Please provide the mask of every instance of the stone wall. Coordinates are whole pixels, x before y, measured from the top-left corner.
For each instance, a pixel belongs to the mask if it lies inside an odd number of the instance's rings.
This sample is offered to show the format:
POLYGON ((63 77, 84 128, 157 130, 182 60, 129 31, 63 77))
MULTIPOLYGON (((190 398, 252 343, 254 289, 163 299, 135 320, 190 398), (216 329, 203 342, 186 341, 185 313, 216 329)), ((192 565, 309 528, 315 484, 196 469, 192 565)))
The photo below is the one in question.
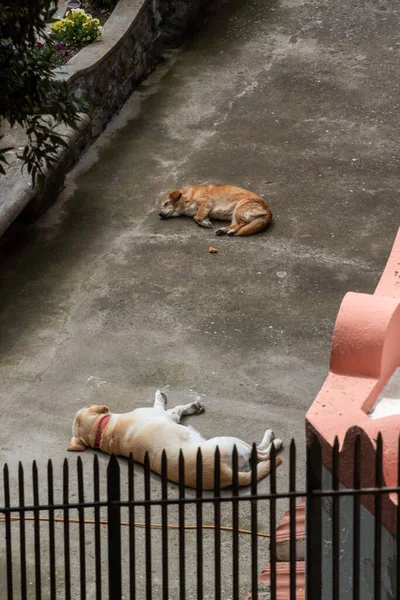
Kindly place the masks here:
POLYGON ((134 1, 130 0, 120 0, 104 29, 103 40, 85 48, 69 61, 68 65, 59 68, 59 78, 67 81, 71 86, 85 90, 90 107, 88 112, 91 119, 91 133, 93 138, 99 135, 114 114, 130 96, 138 82, 152 71, 161 58, 163 49, 163 39, 159 24, 158 2, 151 0, 134 1))
POLYGON ((183 37, 189 33, 194 27, 198 25, 198 20, 202 21, 205 15, 203 10, 214 3, 203 0, 160 0, 159 10, 161 18, 161 25, 163 36, 163 41, 165 45, 174 45, 179 44, 183 37))

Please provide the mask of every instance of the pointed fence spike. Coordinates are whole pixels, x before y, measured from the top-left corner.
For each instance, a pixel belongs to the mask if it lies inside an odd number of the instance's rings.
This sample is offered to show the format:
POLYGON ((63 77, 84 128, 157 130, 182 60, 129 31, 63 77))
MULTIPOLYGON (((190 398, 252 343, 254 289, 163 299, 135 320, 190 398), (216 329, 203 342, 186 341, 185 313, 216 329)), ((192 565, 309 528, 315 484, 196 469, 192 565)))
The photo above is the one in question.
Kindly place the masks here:
POLYGON ((292 439, 290 444, 289 455, 289 491, 295 491, 296 461, 296 447, 294 439, 292 439))
POLYGON ((180 449, 179 454, 178 466, 179 476, 179 485, 180 489, 184 489, 185 485, 185 464, 184 455, 182 449, 180 449))
POLYGON ((167 455, 165 449, 162 451, 161 462, 162 477, 166 479, 167 477, 167 455))
MULTIPOLYGON (((270 485, 272 485, 272 481, 275 479, 276 471, 276 456, 277 454, 276 449, 274 444, 271 445, 270 456, 270 485)), ((271 491, 271 493, 275 493, 273 492, 271 491)))
POLYGON ((220 473, 221 465, 221 459, 220 450, 218 446, 218 444, 215 449, 214 456, 214 496, 219 494, 220 487, 221 481, 221 471, 220 473))
MULTIPOLYGON (((379 432, 377 438, 376 451, 375 474, 375 483, 376 487, 382 487, 383 485, 383 440, 381 432, 379 432)), ((379 497, 382 498, 382 496, 379 497)))
POLYGON ((337 436, 335 436, 334 443, 332 447, 332 489, 337 490, 339 487, 339 441, 337 436))
POLYGON ((251 493, 252 495, 256 494, 257 490, 257 467, 258 463, 257 454, 257 448, 256 443, 252 443, 252 449, 250 458, 251 478, 251 493))
POLYGON ((145 470, 148 470, 150 465, 149 453, 146 450, 144 457, 143 465, 144 465, 145 470))
POLYGON ((196 456, 196 497, 200 497, 202 493, 203 483, 203 459, 201 449, 199 445, 196 456))

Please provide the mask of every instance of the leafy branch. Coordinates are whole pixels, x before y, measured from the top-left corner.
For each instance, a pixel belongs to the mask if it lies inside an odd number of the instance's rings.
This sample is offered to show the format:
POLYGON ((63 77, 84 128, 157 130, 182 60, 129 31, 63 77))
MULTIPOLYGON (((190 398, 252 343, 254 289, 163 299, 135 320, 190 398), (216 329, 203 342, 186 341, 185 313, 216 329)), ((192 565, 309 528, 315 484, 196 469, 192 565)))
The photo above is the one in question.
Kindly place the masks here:
MULTIPOLYGON (((63 135, 56 130, 60 123, 75 129, 80 118, 79 113, 88 109, 81 90, 74 90, 65 82, 57 81, 53 70, 52 52, 57 53, 54 41, 46 34, 47 25, 52 19, 56 10, 53 0, 7 0, 0 5, 0 119, 8 122, 11 127, 17 123, 25 130, 28 140, 21 154, 17 155, 32 177, 33 184, 37 181, 42 190, 45 178, 44 169, 56 163, 59 149, 67 145, 63 135), (39 38, 50 50, 45 53, 38 53, 36 44, 39 38)), ((0 148, 0 175, 5 174, 6 154, 11 148, 0 148)))

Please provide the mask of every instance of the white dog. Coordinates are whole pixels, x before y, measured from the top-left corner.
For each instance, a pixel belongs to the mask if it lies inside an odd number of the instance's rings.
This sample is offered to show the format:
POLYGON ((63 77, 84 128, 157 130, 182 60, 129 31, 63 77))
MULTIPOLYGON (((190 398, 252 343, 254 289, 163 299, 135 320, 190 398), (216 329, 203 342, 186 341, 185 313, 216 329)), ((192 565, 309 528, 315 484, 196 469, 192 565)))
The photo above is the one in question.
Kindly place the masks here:
MULTIPOLYGON (((193 427, 180 425, 181 417, 190 415, 204 413, 205 406, 197 401, 166 410, 166 395, 159 390, 155 394, 154 408, 140 408, 124 414, 111 414, 107 406, 93 405, 85 407, 77 412, 73 425, 73 436, 68 447, 69 451, 83 451, 88 447, 97 448, 107 453, 128 457, 131 453, 135 461, 143 463, 147 452, 151 469, 160 475, 163 449, 167 455, 167 475, 169 480, 179 483, 179 454, 182 449, 185 465, 185 486, 196 488, 196 461, 198 449, 201 449, 203 468, 202 488, 207 489, 214 489, 214 457, 217 446, 220 452, 220 477, 221 487, 226 487, 232 484, 232 451, 237 446, 239 471, 238 482, 241 486, 249 485, 251 481, 250 462, 252 447, 242 440, 232 437, 217 437, 207 440, 193 427)), ((270 474, 270 456, 272 443, 277 451, 282 448, 282 441, 274 438, 272 430, 266 430, 263 438, 257 449, 257 460, 262 461, 257 464, 257 481, 270 474)), ((281 464, 281 459, 277 456, 276 465, 281 464)))

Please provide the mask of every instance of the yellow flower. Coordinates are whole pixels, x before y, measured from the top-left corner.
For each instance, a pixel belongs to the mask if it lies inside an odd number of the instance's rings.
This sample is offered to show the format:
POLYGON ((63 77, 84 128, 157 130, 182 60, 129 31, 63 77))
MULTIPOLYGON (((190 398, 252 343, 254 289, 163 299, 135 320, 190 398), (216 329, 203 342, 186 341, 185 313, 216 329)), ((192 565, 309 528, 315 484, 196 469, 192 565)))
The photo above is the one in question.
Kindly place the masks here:
POLYGON ((62 21, 56 21, 51 27, 51 29, 55 31, 59 31, 62 27, 63 24, 62 21))
POLYGON ((98 26, 100 23, 99 18, 98 20, 97 18, 93 20, 94 25, 98 26))

